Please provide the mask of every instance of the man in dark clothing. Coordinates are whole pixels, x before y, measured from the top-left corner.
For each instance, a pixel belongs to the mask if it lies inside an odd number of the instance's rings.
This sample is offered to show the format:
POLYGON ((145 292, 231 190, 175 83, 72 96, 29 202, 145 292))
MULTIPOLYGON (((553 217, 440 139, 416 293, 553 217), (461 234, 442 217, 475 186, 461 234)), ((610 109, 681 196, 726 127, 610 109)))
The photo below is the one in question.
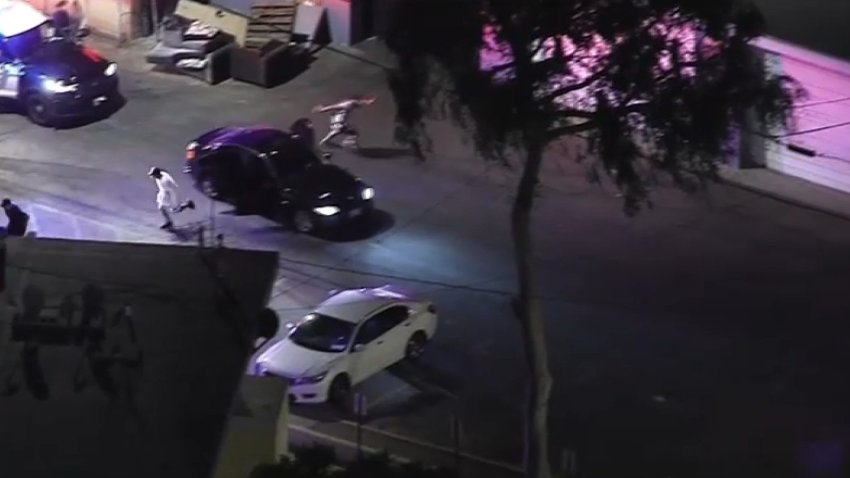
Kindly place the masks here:
POLYGON ((29 215, 24 212, 8 198, 5 198, 0 204, 6 213, 8 220, 8 224, 6 230, 7 234, 13 236, 23 237, 26 233, 29 219, 29 215))
POLYGON ((68 5, 66 0, 61 0, 56 5, 56 9, 51 16, 52 25, 55 30, 55 35, 61 37, 68 38, 70 39, 72 35, 72 23, 70 14, 68 10, 68 5))

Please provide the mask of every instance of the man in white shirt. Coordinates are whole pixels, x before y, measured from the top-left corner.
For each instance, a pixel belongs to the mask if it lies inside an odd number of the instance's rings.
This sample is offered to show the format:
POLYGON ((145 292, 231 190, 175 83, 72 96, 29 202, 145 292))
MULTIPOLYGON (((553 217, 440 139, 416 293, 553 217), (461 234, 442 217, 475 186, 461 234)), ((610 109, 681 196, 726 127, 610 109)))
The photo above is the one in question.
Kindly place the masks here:
POLYGON ((189 200, 180 204, 178 193, 178 186, 176 182, 170 174, 162 168, 152 167, 149 171, 148 175, 155 180, 158 190, 156 200, 157 206, 164 217, 166 221, 161 227, 163 229, 173 229, 173 224, 170 213, 179 213, 186 209, 195 209, 195 205, 193 201, 189 200))
POLYGON ((349 117, 355 109, 373 104, 376 100, 375 96, 367 97, 356 95, 348 99, 331 105, 318 105, 312 111, 320 113, 330 112, 330 129, 327 135, 319 142, 319 146, 323 147, 336 137, 343 135, 347 137, 343 141, 343 145, 352 145, 356 148, 359 148, 359 132, 349 124, 349 117))

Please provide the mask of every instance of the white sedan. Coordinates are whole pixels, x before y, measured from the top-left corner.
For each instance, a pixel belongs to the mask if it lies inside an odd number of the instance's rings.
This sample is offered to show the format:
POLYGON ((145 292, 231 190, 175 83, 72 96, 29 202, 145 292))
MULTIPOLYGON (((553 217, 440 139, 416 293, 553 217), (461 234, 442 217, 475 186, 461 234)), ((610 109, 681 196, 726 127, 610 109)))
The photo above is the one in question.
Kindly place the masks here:
POLYGON ((437 326, 437 310, 431 302, 419 299, 390 285, 377 288, 352 289, 335 292, 302 320, 291 328, 286 338, 263 352, 256 361, 256 374, 282 377, 290 382, 290 400, 301 403, 318 403, 328 401, 339 404, 344 404, 352 387, 405 358, 415 360, 422 355, 425 345, 434 336, 437 326))

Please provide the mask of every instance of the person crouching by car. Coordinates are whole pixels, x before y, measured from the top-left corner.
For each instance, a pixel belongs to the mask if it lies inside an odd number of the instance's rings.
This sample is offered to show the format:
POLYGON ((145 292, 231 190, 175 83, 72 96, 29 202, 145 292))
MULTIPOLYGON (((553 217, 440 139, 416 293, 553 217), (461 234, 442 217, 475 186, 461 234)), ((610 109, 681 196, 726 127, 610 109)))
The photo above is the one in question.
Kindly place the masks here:
POLYGON ((54 36, 66 39, 73 39, 74 34, 71 15, 68 9, 68 4, 67 0, 60 0, 56 5, 54 11, 51 16, 51 22, 54 29, 54 36))
POLYGON ((87 20, 86 19, 85 12, 79 2, 79 0, 72 0, 70 4, 69 17, 70 15, 70 27, 76 41, 82 35, 88 32, 87 20))
POLYGON ((0 204, 2 206, 8 219, 8 223, 6 229, 6 234, 12 236, 23 237, 26 233, 29 220, 29 215, 21 210, 20 208, 9 199, 5 197, 0 204))
POLYGON ((303 145, 308 150, 315 153, 317 151, 315 133, 312 121, 308 118, 298 118, 290 127, 290 131, 293 136, 293 138, 303 145))
POLYGON ((161 227, 161 229, 173 229, 173 222, 170 213, 179 213, 186 209, 195 209, 195 205, 193 201, 189 200, 180 204, 178 193, 178 186, 176 182, 170 174, 162 168, 152 167, 148 173, 149 177, 153 178, 158 188, 156 199, 157 206, 166 221, 161 227))

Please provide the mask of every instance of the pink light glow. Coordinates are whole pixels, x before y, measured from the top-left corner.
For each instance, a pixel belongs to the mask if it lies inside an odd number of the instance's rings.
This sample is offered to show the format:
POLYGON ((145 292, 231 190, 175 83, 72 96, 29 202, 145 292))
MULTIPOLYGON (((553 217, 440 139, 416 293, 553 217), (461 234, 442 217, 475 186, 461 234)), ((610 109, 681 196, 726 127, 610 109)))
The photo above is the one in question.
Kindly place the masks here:
MULTIPOLYGON (((624 41, 625 37, 616 40, 613 45, 597 34, 584 46, 578 46, 573 40, 566 36, 547 38, 531 46, 539 49, 532 61, 541 62, 555 57, 559 48, 570 61, 563 63, 563 72, 552 76, 550 84, 542 88, 541 94, 555 91, 560 88, 581 84, 607 68, 614 45, 624 41)), ((679 54, 679 73, 685 77, 693 77, 696 72, 695 67, 686 65, 698 61, 700 49, 704 58, 717 53, 717 43, 703 37, 698 29, 691 23, 684 22, 671 15, 663 21, 652 24, 648 29, 650 35, 668 45, 668 49, 662 53, 654 72, 656 78, 664 78, 676 72, 673 50, 679 54)), ((498 81, 510 78, 512 57, 509 45, 499 39, 497 27, 492 25, 486 25, 483 31, 483 46, 479 55, 479 68, 486 72, 494 72, 494 79, 498 81)), ((555 101, 564 108, 591 109, 595 107, 595 99, 591 93, 596 89, 597 83, 591 82, 585 87, 559 96, 555 101)))

